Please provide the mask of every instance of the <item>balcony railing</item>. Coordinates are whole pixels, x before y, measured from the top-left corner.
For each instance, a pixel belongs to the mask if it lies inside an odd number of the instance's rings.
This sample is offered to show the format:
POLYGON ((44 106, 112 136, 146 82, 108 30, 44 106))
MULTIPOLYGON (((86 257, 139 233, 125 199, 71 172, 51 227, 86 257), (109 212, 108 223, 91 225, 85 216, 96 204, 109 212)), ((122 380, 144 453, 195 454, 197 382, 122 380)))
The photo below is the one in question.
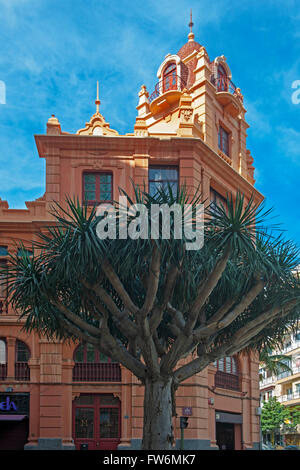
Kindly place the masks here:
POLYGON ((24 381, 29 381, 30 379, 30 369, 27 362, 16 362, 15 365, 15 380, 24 381))
POLYGON ((0 298, 0 315, 3 314, 7 314, 7 300, 6 302, 5 298, 0 298))
POLYGON ((186 84, 186 80, 183 79, 179 76, 172 76, 168 77, 165 77, 160 81, 156 84, 154 90, 150 96, 149 101, 150 103, 161 95, 167 92, 177 90, 177 91, 181 91, 185 88, 186 84))
POLYGON ((0 380, 5 380, 7 376, 7 364, 0 364, 0 380))
POLYGON ((211 80, 212 84, 216 87, 217 92, 226 92, 238 98, 241 103, 243 103, 243 96, 240 91, 240 89, 236 87, 234 83, 227 77, 224 76, 216 78, 212 75, 211 80))
POLYGON ((278 380, 300 373, 300 367, 294 367, 289 371, 284 371, 277 375, 278 380))
POLYGON ((217 387, 226 389, 239 391, 240 389, 240 376, 235 374, 226 373, 219 370, 218 370, 215 375, 215 386, 217 387))
POLYGON ((121 382, 121 371, 119 363, 76 363, 73 369, 73 381, 92 381, 115 382, 121 382))
POLYGON ((260 380, 259 384, 261 388, 262 387, 266 385, 271 384, 276 382, 276 380, 275 376, 269 376, 271 377, 266 377, 261 380, 260 380))
POLYGON ((283 395, 278 397, 278 401, 280 402, 284 402, 296 399, 300 399, 300 392, 294 392, 292 393, 283 395))

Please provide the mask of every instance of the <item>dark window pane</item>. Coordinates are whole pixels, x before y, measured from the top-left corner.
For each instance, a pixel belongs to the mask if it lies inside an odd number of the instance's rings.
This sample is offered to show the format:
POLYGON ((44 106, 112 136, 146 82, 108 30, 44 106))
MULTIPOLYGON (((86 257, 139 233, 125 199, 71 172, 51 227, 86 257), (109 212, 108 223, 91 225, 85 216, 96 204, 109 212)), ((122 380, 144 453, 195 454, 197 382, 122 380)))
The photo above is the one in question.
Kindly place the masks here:
POLYGON ((18 250, 17 255, 18 256, 22 257, 23 256, 32 256, 33 252, 32 254, 32 251, 24 249, 23 250, 22 248, 18 250))
POLYGON ((99 358, 100 362, 107 363, 108 361, 108 357, 102 353, 100 351, 99 353, 99 358))
POLYGON ((7 246, 0 245, 0 256, 4 256, 8 255, 8 251, 7 246))
POLYGON ((17 362, 26 362, 28 361, 30 357, 30 353, 28 347, 23 342, 19 341, 18 340, 16 344, 17 348, 17 356, 16 358, 17 362))
POLYGON ((94 403, 94 396, 92 395, 79 395, 81 396, 76 399, 76 405, 93 405, 94 403))
POLYGON ((96 200, 96 193, 95 191, 91 192, 93 191, 89 191, 84 193, 84 200, 87 201, 92 201, 96 200))
POLYGON ((85 186, 85 190, 86 192, 90 191, 95 192, 96 188, 96 185, 93 183, 86 183, 85 186))
POLYGON ((119 438, 119 410, 116 408, 100 408, 100 438, 119 438))
POLYGON ((95 350, 93 345, 89 344, 88 343, 86 347, 87 349, 87 362, 94 362, 95 360, 95 350))
MULTIPOLYGON (((4 273, 0 274, 0 297, 5 298, 7 295, 7 275, 4 273), (6 283, 5 281, 6 279, 6 283)), ((7 267, 6 261, 1 261, 0 259, 0 271, 6 271, 6 267, 7 267)))
POLYGON ((95 183, 96 181, 96 175, 94 174, 85 174, 84 177, 84 182, 87 183, 95 183))
POLYGON ((100 183, 103 184, 101 183, 106 183, 111 184, 111 179, 112 175, 110 174, 100 174, 100 183))
POLYGON ((100 401, 100 405, 103 406, 119 406, 119 400, 118 398, 113 396, 114 395, 101 395, 100 401))
POLYGON ((74 357, 75 362, 84 362, 84 347, 85 346, 81 345, 77 348, 75 355, 75 359, 74 357))
POLYGON ((93 409, 85 408, 76 408, 75 421, 75 437, 78 438, 93 438, 94 434, 94 411, 93 409))

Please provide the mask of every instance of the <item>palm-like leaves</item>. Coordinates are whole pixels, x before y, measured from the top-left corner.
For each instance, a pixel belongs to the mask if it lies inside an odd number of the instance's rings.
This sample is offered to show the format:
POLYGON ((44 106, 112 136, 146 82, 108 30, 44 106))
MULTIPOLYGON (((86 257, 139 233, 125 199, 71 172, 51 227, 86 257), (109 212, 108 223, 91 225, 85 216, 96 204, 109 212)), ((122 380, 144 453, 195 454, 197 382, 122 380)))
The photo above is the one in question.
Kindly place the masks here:
MULTIPOLYGON (((129 368, 141 378, 145 372, 143 360, 151 374, 160 369, 172 373, 177 362, 201 344, 202 356, 180 375, 180 381, 204 367, 215 358, 234 353, 246 347, 273 344, 299 316, 300 282, 291 272, 299 263, 298 249, 289 241, 284 241, 281 235, 274 236, 274 225, 270 235, 265 226, 269 211, 255 205, 252 199, 247 204, 242 194, 227 197, 227 206, 208 207, 205 212, 204 245, 200 250, 186 250, 187 237, 175 238, 174 218, 170 225, 170 239, 163 239, 163 223, 161 218, 157 238, 98 239, 96 228, 100 219, 95 210, 82 207, 78 201, 67 200, 67 209, 57 205, 52 210, 57 223, 39 234, 39 240, 34 245, 34 255, 11 256, 8 270, 10 299, 14 308, 24 317, 26 329, 37 329, 48 336, 77 337, 93 343, 129 368)), ((171 187, 159 189, 156 195, 150 195, 143 189, 134 187, 134 201, 127 196, 128 204, 145 204, 149 227, 153 221, 150 208, 153 204, 180 205, 191 204, 189 215, 191 223, 195 226, 195 209, 202 199, 198 191, 192 196, 184 186, 174 194, 171 187)), ((116 202, 118 230, 124 218, 124 208, 116 202)), ((126 221, 127 227, 135 217, 127 215, 126 221)))

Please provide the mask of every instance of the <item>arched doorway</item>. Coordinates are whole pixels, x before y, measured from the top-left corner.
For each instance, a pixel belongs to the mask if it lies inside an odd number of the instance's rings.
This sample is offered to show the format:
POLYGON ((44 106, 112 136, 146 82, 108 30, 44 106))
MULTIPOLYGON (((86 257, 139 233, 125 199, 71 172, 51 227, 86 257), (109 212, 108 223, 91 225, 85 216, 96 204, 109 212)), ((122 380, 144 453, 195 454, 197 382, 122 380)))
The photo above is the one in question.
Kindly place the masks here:
POLYGON ((177 90, 177 70, 176 63, 170 63, 165 69, 163 73, 163 93, 164 93, 171 90, 177 90))
POLYGON ((121 431, 120 406, 120 400, 111 394, 81 394, 79 398, 75 399, 73 403, 73 436, 75 445, 77 450, 116 450, 120 441, 121 431))

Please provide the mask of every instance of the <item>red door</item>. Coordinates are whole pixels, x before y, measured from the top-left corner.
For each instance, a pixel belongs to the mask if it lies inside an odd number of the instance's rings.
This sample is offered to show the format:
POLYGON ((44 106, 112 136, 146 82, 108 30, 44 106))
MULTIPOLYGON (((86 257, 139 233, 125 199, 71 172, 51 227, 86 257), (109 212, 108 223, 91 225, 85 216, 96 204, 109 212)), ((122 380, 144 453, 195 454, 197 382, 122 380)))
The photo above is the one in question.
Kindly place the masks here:
POLYGON ((172 63, 164 70, 163 77, 163 93, 164 93, 171 90, 176 90, 177 88, 177 77, 176 64, 172 63))
POLYGON ((84 449, 89 450, 116 450, 120 440, 120 401, 112 395, 107 394, 99 395, 91 395, 83 394, 73 402, 73 436, 76 448, 80 450, 84 449))

